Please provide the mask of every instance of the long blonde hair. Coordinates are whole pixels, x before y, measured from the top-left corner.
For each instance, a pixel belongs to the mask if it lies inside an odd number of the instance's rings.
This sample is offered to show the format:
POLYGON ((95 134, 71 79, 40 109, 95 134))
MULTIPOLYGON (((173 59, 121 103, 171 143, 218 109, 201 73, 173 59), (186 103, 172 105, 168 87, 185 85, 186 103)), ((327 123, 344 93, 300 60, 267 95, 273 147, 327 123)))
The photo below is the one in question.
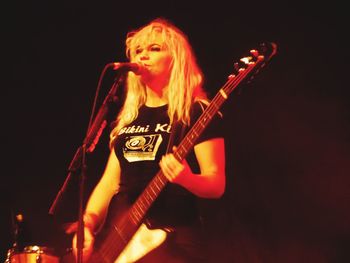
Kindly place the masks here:
MULTIPOLYGON (((163 18, 156 18, 146 25, 137 30, 129 32, 126 39, 126 56, 133 62, 135 52, 131 52, 142 43, 149 43, 155 35, 160 33, 165 45, 170 52, 172 57, 172 67, 166 94, 168 105, 168 114, 171 124, 176 119, 185 124, 189 124, 190 120, 190 109, 193 102, 197 100, 207 101, 207 97, 203 89, 203 74, 198 65, 193 51, 185 34, 171 23, 163 18)), ((139 108, 146 103, 146 87, 140 82, 140 77, 129 71, 127 78, 126 85, 127 92, 124 104, 116 119, 116 125, 112 130, 110 134, 110 141, 111 147, 116 138, 120 129, 137 118, 139 108)))

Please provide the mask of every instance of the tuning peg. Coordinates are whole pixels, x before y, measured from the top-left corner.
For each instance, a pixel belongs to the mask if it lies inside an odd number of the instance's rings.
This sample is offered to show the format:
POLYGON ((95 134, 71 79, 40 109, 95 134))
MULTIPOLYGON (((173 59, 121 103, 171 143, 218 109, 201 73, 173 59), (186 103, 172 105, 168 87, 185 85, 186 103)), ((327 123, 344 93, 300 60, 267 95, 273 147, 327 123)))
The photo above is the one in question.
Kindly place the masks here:
POLYGON ((247 65, 252 62, 253 58, 250 56, 246 56, 248 57, 244 57, 239 60, 244 63, 246 65, 247 65))
POLYGON ((253 49, 251 50, 250 51, 250 55, 251 53, 254 57, 258 57, 259 55, 259 54, 258 50, 254 49, 253 49))

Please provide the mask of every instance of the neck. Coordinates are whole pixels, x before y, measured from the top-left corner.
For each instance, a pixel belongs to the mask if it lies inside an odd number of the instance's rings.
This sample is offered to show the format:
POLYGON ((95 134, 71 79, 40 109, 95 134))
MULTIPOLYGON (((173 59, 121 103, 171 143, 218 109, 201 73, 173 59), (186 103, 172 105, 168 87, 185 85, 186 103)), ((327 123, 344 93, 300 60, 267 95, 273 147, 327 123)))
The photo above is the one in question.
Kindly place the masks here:
POLYGON ((146 87, 147 97, 146 102, 146 106, 153 107, 162 106, 166 104, 167 104, 167 100, 165 96, 165 88, 157 90, 153 89, 149 87, 146 87))
POLYGON ((168 103, 166 93, 168 82, 169 81, 165 78, 161 78, 157 77, 159 78, 150 78, 146 83, 145 81, 146 87, 146 95, 147 93, 146 105, 151 107, 155 107, 164 105, 168 103))

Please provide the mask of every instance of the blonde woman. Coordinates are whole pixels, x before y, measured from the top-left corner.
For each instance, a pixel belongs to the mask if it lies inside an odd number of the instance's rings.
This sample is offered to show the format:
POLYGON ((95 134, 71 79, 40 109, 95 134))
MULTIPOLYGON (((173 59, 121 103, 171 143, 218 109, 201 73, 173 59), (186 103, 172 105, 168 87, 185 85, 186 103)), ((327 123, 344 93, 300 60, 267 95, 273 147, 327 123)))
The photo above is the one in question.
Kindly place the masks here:
MULTIPOLYGON (((173 147, 167 152, 169 138, 177 126, 182 131, 172 135, 176 146, 181 141, 180 134, 186 134, 209 103, 202 86, 203 76, 188 40, 184 33, 167 20, 159 18, 136 30, 128 33, 126 40, 126 54, 130 61, 139 65, 141 70, 136 74, 130 71, 127 76, 125 102, 116 119, 116 124, 110 134, 110 155, 103 174, 88 200, 84 214, 85 232, 83 255, 84 261, 91 261, 96 241, 103 231, 108 231, 108 215, 117 210, 123 211, 122 207, 130 207, 160 169, 169 182, 148 209, 134 237, 116 258, 114 262, 205 262, 206 258, 202 245, 200 216, 197 203, 202 198, 221 198, 225 189, 225 149, 221 126, 222 121, 218 114, 197 140, 184 161, 178 161, 171 152, 177 149, 173 147)), ((76 254, 76 235, 73 239, 73 249, 76 254)), ((138 206, 143 207, 143 202, 138 206)), ((114 229, 119 234, 119 229, 114 229)))

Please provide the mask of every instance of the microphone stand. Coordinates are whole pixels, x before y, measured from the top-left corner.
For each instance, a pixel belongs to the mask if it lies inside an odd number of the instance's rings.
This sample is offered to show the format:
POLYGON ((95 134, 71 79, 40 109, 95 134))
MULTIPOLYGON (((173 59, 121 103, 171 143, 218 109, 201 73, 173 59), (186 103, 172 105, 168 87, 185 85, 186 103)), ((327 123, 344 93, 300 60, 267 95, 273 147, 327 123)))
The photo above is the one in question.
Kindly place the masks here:
MULTIPOLYGON (((49 215, 54 215, 56 212, 58 204, 61 202, 69 182, 71 180, 73 172, 75 172, 81 167, 81 171, 79 179, 79 203, 78 218, 77 241, 77 262, 81 263, 83 256, 84 232, 83 209, 84 203, 83 205, 85 187, 86 173, 86 154, 93 152, 98 142, 99 138, 107 124, 107 115, 109 111, 109 107, 111 103, 116 101, 116 93, 124 78, 122 77, 124 72, 119 72, 109 92, 105 98, 94 120, 92 122, 92 113, 86 136, 81 147, 78 148, 68 168, 68 174, 61 188, 55 198, 49 210, 49 215)), ((106 65, 99 81, 99 87, 103 76, 107 68, 115 64, 111 63, 106 65)), ((95 96, 95 102, 97 97, 95 96)))

